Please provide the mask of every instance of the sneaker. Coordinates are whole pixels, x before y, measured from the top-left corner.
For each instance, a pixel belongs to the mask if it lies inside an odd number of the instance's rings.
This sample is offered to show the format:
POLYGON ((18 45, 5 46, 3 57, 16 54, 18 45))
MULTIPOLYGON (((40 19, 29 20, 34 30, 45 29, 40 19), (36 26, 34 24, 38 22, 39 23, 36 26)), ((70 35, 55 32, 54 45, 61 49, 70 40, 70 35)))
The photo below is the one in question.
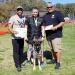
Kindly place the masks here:
POLYGON ((18 73, 19 72, 21 71, 21 67, 19 65, 17 68, 18 73))
POLYGON ((46 63, 49 64, 55 64, 57 62, 53 59, 51 60, 50 60, 46 63))
POLYGON ((60 63, 56 63, 55 69, 60 69, 60 63))

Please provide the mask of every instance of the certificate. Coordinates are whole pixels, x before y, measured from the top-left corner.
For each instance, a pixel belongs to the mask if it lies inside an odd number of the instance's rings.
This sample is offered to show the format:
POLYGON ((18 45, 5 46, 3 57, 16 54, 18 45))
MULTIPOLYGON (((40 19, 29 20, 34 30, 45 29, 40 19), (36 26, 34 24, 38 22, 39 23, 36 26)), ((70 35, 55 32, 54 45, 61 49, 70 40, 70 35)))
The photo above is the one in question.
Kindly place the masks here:
POLYGON ((50 29, 54 26, 52 25, 48 25, 50 26, 45 26, 45 30, 52 30, 50 29))
POLYGON ((27 35, 27 29, 25 28, 17 28, 14 30, 18 33, 14 35, 16 36, 17 37, 25 38, 27 35))

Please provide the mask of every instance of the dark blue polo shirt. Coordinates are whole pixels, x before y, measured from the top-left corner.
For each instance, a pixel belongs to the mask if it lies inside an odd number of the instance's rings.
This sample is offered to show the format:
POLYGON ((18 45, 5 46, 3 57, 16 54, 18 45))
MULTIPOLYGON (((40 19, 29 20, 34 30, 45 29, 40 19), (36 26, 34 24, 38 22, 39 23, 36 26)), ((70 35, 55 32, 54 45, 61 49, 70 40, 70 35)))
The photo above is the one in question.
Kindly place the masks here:
MULTIPOLYGON (((44 15, 43 20, 43 25, 46 26, 51 25, 55 26, 59 24, 60 22, 64 22, 64 18, 63 14, 59 11, 56 10, 50 13, 49 12, 44 15)), ((62 37, 62 27, 58 28, 58 29, 54 31, 50 30, 45 31, 46 33, 47 38, 48 36, 52 38, 61 37, 62 37)))

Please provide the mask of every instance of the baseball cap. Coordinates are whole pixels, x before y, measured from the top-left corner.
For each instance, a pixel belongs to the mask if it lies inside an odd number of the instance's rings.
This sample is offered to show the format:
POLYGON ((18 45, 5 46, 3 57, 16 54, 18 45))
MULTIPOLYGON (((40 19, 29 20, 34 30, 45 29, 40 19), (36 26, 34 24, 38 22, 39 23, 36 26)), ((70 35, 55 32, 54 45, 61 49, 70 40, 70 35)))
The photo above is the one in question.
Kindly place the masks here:
POLYGON ((23 7, 21 6, 17 6, 16 10, 21 9, 23 10, 23 7))

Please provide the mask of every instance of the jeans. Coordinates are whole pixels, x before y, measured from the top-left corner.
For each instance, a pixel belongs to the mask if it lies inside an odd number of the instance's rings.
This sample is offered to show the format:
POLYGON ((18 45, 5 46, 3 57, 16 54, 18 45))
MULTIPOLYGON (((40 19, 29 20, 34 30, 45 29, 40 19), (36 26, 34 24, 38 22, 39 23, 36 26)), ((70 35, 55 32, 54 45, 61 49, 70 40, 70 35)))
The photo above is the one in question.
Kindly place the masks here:
POLYGON ((21 66, 21 63, 23 55, 24 42, 24 39, 12 39, 13 51, 13 57, 15 64, 16 67, 21 66))

